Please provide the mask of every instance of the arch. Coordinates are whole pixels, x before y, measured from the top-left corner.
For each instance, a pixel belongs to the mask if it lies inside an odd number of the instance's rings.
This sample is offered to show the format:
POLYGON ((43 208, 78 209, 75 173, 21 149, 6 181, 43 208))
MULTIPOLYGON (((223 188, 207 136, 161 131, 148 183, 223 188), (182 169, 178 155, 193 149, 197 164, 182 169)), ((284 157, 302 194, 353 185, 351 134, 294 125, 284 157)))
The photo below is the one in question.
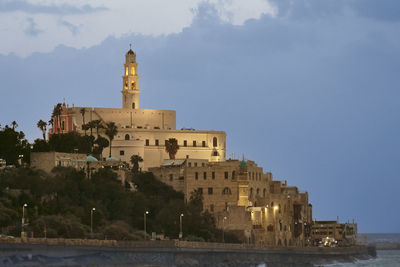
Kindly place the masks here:
POLYGON ((225 195, 231 195, 232 193, 230 188, 226 187, 222 190, 222 194, 225 195))
POLYGON ((125 136, 125 140, 130 140, 130 138, 129 134, 126 134, 125 136))
POLYGON ((217 141, 217 137, 213 137, 213 147, 217 147, 218 143, 217 141))
POLYGON ((135 89, 135 82, 133 80, 131 83, 131 89, 135 89))

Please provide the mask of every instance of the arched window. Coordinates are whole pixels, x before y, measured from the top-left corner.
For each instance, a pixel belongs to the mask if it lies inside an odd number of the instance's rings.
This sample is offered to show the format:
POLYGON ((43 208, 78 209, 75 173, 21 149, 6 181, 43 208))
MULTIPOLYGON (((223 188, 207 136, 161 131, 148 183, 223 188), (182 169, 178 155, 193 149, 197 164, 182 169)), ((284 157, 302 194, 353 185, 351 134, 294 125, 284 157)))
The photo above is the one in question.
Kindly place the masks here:
POLYGON ((222 192, 223 195, 231 195, 232 193, 230 188, 226 187, 225 187, 222 192))
POLYGON ((257 188, 256 193, 258 196, 260 194, 260 190, 261 189, 257 188))
POLYGON ((131 83, 131 89, 135 89, 135 82, 133 80, 131 83))
POLYGON ((129 134, 126 134, 125 136, 125 140, 130 140, 130 138, 129 134))
POLYGON ((213 137, 213 147, 217 147, 217 138, 215 137, 213 137))
POLYGON ((213 156, 218 156, 218 154, 219 156, 218 151, 214 150, 216 151, 213 151, 213 156))
POLYGON ((131 75, 135 75, 135 69, 132 65, 131 70, 131 75))
POLYGON ((125 81, 125 89, 128 89, 128 81, 125 81))
POLYGON ((135 103, 132 103, 132 109, 135 109, 135 103))
POLYGON ((263 197, 266 197, 266 189, 264 187, 263 192, 263 197))

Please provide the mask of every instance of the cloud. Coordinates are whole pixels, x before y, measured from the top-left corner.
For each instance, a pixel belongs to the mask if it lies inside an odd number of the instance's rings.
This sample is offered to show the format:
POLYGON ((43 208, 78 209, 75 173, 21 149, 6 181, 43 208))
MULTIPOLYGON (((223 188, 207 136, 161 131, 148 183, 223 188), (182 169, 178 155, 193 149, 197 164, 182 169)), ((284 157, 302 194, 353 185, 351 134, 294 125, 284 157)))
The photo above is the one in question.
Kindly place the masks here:
POLYGON ((80 14, 84 14, 91 13, 108 10, 107 8, 103 7, 93 7, 87 4, 80 7, 73 6, 68 4, 54 5, 33 4, 25 0, 0 0, 0 12, 14 12, 19 11, 31 14, 56 14, 63 15, 80 14))
POLYGON ((25 33, 26 34, 30 36, 36 36, 43 32, 43 31, 38 28, 36 23, 34 19, 32 18, 27 18, 28 26, 24 31, 25 33))
POLYGON ((79 31, 79 29, 81 26, 82 25, 78 26, 77 26, 64 20, 61 20, 60 23, 61 25, 66 27, 73 35, 77 35, 79 31))

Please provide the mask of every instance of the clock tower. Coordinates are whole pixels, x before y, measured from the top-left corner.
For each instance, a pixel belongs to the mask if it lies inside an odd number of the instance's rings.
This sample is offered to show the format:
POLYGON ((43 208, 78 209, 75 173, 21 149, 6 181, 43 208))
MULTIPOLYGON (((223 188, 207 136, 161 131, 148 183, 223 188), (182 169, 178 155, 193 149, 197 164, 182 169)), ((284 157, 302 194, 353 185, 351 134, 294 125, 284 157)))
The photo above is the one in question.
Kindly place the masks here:
POLYGON ((139 87, 139 77, 137 74, 137 70, 136 55, 130 47, 130 50, 126 53, 125 58, 126 56, 126 61, 124 65, 124 75, 122 76, 123 80, 123 88, 121 92, 123 96, 123 100, 122 107, 128 109, 139 109, 139 96, 140 92, 139 87))

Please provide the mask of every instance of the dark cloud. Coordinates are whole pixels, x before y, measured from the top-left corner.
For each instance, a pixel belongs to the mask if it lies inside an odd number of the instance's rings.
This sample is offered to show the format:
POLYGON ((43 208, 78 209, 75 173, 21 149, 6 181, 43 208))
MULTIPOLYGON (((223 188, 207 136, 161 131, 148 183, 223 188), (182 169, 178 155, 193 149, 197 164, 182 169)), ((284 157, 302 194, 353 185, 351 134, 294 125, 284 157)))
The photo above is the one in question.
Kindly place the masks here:
MULTIPOLYGON (((228 154, 234 152, 254 160, 267 171, 272 171, 277 178, 308 191, 313 205, 315 218, 348 220, 357 219, 360 232, 399 232, 400 213, 388 213, 382 208, 391 206, 400 187, 398 176, 400 172, 400 127, 398 121, 400 92, 398 88, 399 79, 400 53, 398 27, 390 21, 349 15, 338 6, 335 13, 321 17, 311 15, 291 17, 272 19, 266 16, 258 20, 249 20, 242 27, 221 22, 211 5, 201 5, 192 25, 178 34, 159 36, 128 35, 118 39, 111 37, 95 47, 80 50, 61 46, 47 54, 35 54, 25 59, 12 56, 0 56, 0 92, 4 97, 0 97, 0 124, 16 120, 28 136, 41 136, 35 125, 39 119, 48 120, 53 105, 65 97, 68 103, 78 105, 113 107, 121 106, 121 92, 124 55, 133 41, 137 56, 141 90, 141 108, 177 109, 178 126, 227 131, 228 154)), ((316 5, 315 10, 325 7, 316 5)))
POLYGON ((19 11, 31 14, 36 14, 40 13, 47 14, 59 14, 63 15, 74 14, 83 14, 90 13, 108 10, 104 7, 93 7, 89 5, 85 5, 78 7, 66 4, 58 5, 52 5, 34 4, 30 3, 25 0, 0 0, 0 12, 12 12, 19 11))
POLYGON ((32 36, 36 36, 41 33, 44 32, 38 28, 36 23, 33 18, 29 18, 27 19, 28 25, 28 27, 24 30, 25 34, 32 36))

